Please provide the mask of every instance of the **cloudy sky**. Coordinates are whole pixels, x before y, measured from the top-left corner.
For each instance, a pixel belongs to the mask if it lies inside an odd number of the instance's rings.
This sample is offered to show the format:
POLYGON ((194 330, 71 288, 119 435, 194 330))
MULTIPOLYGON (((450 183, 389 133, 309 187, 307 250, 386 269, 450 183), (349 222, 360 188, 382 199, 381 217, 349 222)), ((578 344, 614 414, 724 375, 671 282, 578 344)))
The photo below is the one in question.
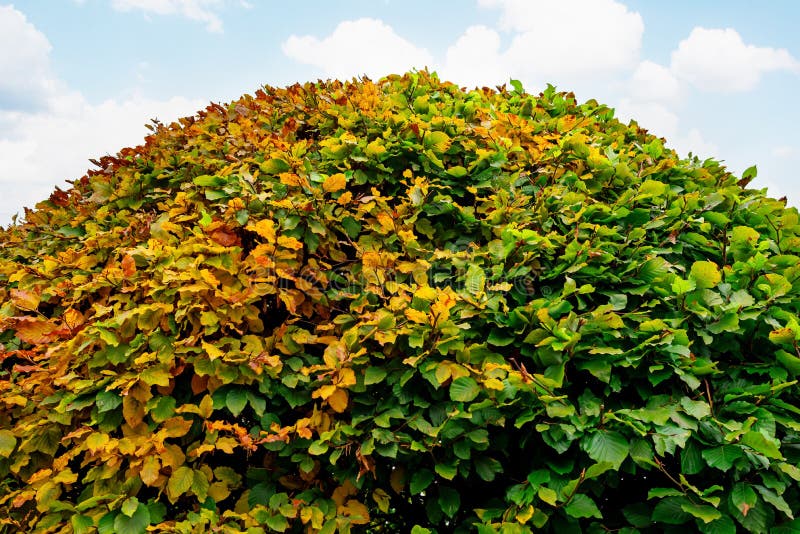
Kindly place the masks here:
POLYGON ((153 117, 168 122, 202 108, 210 101, 226 102, 262 86, 365 74, 374 78, 425 66, 464 86, 501 84, 515 77, 532 93, 549 83, 575 92, 579 100, 594 98, 617 108, 619 117, 633 118, 681 152, 724 160, 735 173, 757 163, 760 176, 753 186, 768 187, 772 197, 787 196, 791 205, 800 206, 800 137, 795 130, 800 122, 800 31, 800 2, 793 0, 722 0, 657 2, 645 0, 342 0, 338 1, 180 0, 21 0, 11 4, 0 1, 0 189, 0 224, 8 224, 12 215, 48 196, 55 185, 84 175, 91 159, 139 143, 147 132, 143 126, 153 117))

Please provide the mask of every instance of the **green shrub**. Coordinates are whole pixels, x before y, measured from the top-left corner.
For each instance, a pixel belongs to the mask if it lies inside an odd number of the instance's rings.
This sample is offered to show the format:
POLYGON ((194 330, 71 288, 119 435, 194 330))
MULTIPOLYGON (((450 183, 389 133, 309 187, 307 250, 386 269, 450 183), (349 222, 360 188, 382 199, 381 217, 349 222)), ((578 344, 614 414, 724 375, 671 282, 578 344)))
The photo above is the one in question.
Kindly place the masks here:
POLYGON ((382 79, 270 87, 170 125, 155 123, 144 145, 101 158, 91 172, 25 214, 25 221, 0 232, 0 532, 286 532, 580 532, 795 532, 800 505, 799 213, 747 186, 754 169, 737 178, 713 160, 682 159, 635 123, 621 124, 609 107, 552 89, 533 97, 520 87, 466 91, 421 71, 382 79))

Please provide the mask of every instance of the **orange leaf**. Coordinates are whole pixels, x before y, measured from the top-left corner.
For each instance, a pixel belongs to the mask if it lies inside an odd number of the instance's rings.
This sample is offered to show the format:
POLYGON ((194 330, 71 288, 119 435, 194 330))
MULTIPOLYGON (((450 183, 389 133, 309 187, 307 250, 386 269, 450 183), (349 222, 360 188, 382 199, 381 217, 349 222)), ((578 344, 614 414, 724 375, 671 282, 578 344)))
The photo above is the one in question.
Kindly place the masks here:
POLYGON ((338 413, 342 413, 346 410, 348 403, 348 395, 347 391, 343 389, 337 388, 327 399, 328 402, 332 409, 338 413))
POLYGON ((125 255, 121 262, 121 266, 123 274, 127 277, 133 276, 136 271, 136 267, 134 259, 129 255, 125 255))
POLYGON ((365 524, 369 523, 369 513, 367 507, 362 503, 354 499, 350 499, 345 506, 339 507, 338 512, 343 515, 348 516, 352 524, 365 524))
POLYGON ((45 319, 30 317, 11 317, 8 322, 15 331, 17 337, 24 342, 32 344, 42 344, 50 342, 56 336, 57 326, 45 319))
POLYGON ((265 239, 269 242, 275 242, 276 236, 275 223, 271 220, 266 219, 258 221, 254 224, 247 225, 247 230, 255 231, 259 236, 265 239))
POLYGON ((15 306, 21 309, 34 311, 38 307, 40 300, 40 296, 36 293, 37 292, 19 289, 11 289, 10 292, 11 299, 15 306))
POLYGON ((340 173, 336 173, 326 178, 323 183, 323 190, 326 192, 333 192, 341 190, 346 187, 346 179, 344 174, 340 173))
POLYGON ((421 324, 426 324, 429 322, 427 314, 423 312, 410 308, 404 310, 405 317, 413 322, 421 324))

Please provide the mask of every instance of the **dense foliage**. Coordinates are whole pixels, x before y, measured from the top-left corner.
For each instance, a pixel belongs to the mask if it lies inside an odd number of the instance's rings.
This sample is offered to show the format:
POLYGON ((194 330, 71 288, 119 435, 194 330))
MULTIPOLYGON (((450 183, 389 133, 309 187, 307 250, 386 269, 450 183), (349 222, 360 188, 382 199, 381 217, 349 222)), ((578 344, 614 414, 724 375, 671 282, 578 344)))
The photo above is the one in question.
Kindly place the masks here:
POLYGON ((797 211, 746 187, 755 169, 738 179, 713 160, 682 159, 635 123, 621 124, 607 106, 549 89, 535 97, 519 87, 466 91, 421 71, 382 79, 270 87, 170 125, 154 124, 145 144, 96 161, 97 169, 54 194, 0 236, 0 532, 327 532, 598 532, 607 531, 794 532, 800 503, 800 319, 800 228, 797 211))

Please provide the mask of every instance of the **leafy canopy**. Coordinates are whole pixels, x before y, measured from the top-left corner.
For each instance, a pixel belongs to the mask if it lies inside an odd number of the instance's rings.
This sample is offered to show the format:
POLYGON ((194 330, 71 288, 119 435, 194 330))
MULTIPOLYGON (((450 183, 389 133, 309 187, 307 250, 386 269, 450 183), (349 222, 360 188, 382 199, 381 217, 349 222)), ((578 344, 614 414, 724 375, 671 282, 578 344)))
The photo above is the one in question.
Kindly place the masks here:
POLYGON ((189 532, 502 532, 698 531, 712 533, 795 531, 800 500, 800 352, 800 243, 797 211, 746 186, 756 169, 738 179, 713 160, 682 159, 635 123, 621 124, 608 107, 549 89, 534 97, 520 87, 465 91, 424 71, 379 80, 332 81, 265 89, 166 126, 157 122, 143 145, 98 160, 97 168, 26 213, 24 222, 0 231, 0 532, 189 532))

